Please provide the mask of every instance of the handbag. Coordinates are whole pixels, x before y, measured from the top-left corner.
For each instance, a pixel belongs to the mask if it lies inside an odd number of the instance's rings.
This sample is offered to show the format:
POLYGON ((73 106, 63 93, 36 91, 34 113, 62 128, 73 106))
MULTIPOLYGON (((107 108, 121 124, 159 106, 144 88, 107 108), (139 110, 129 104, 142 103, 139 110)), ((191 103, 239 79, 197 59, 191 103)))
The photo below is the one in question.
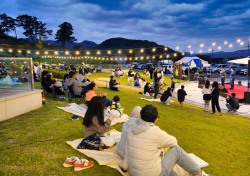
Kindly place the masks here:
POLYGON ((100 150, 101 145, 101 141, 100 137, 96 134, 92 134, 94 135, 91 135, 83 139, 79 145, 78 144, 77 149, 85 149, 96 150, 100 150))

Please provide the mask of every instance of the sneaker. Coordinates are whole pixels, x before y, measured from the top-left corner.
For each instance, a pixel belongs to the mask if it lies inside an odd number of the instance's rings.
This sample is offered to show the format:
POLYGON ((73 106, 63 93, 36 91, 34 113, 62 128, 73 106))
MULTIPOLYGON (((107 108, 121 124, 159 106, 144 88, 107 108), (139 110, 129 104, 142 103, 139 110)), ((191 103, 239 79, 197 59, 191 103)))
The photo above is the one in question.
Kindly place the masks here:
POLYGON ((64 167, 70 167, 74 166, 76 161, 80 159, 77 157, 73 156, 70 158, 66 158, 66 159, 63 164, 64 167))
POLYGON ((80 118, 76 115, 74 115, 68 119, 72 120, 78 120, 80 118))
POLYGON ((93 163, 95 162, 84 159, 79 159, 79 160, 75 162, 74 169, 76 171, 80 171, 91 167, 95 164, 93 163))

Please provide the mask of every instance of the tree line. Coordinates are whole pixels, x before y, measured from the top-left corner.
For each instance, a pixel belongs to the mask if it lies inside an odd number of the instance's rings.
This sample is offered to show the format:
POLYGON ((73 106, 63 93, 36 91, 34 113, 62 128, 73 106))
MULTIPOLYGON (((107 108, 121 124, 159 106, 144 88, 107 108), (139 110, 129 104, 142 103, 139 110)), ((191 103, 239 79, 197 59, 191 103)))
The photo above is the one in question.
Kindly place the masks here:
MULTIPOLYGON (((24 30, 23 35, 27 37, 30 41, 30 42, 35 43, 41 42, 45 40, 47 40, 48 36, 52 35, 53 31, 47 28, 46 26, 47 24, 37 19, 37 17, 28 15, 26 14, 17 16, 16 18, 13 18, 4 13, 0 15, 0 39, 4 39, 13 38, 8 34, 13 30, 15 34, 15 38, 17 38, 17 30, 18 28, 22 28, 24 30)), ((55 37, 55 41, 60 42, 63 47, 64 47, 66 42, 73 42, 78 40, 72 35, 74 34, 73 30, 73 26, 68 22, 64 22, 58 26, 59 28, 56 32, 55 37)))

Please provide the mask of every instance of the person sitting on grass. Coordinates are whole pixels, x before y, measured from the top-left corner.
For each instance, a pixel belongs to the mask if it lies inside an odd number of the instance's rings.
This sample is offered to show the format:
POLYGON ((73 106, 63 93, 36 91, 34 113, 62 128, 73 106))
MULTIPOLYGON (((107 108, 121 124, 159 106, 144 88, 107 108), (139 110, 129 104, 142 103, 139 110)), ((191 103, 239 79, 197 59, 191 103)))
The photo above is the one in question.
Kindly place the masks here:
POLYGON ((140 112, 142 108, 139 106, 135 106, 131 112, 129 118, 129 120, 125 122, 124 123, 122 127, 122 131, 121 138, 117 146, 117 152, 123 159, 125 155, 125 146, 127 137, 127 133, 128 131, 132 126, 136 125, 136 122, 139 117, 140 119, 140 112))
POLYGON ((227 102, 226 105, 228 109, 228 112, 237 112, 237 111, 239 108, 239 102, 237 98, 236 99, 236 94, 235 93, 231 93, 231 97, 227 97, 226 102, 227 102))
POLYGON ((169 87, 168 86, 167 91, 166 89, 160 98, 160 101, 166 104, 166 105, 170 105, 170 104, 172 97, 171 88, 169 87))
POLYGON ((121 106, 120 101, 120 97, 117 95, 113 97, 113 100, 111 105, 110 108, 111 113, 115 114, 117 116, 115 117, 119 117, 123 114, 124 108, 121 106))
POLYGON ((111 90, 119 91, 118 90, 118 84, 114 78, 113 80, 114 76, 112 74, 110 77, 109 86, 111 90))
POLYGON ((126 149, 124 161, 122 166, 122 170, 126 171, 128 170, 131 175, 140 176, 160 176, 177 175, 173 170, 174 165, 177 164, 185 170, 194 176, 201 176, 205 175, 198 166, 182 148, 178 146, 177 139, 173 136, 162 130, 154 124, 158 121, 158 112, 157 108, 152 105, 147 105, 140 111, 141 118, 138 118, 134 125, 128 130, 127 134, 126 149), (164 151, 164 148, 169 148, 167 152, 164 151))
POLYGON ((110 114, 108 119, 105 122, 104 119, 104 107, 103 98, 99 96, 96 96, 92 98, 88 105, 88 107, 85 115, 83 119, 84 131, 84 138, 91 136, 91 135, 96 134, 99 136, 103 136, 105 132, 107 132, 108 131, 111 124, 111 121, 116 117, 112 114, 110 114))

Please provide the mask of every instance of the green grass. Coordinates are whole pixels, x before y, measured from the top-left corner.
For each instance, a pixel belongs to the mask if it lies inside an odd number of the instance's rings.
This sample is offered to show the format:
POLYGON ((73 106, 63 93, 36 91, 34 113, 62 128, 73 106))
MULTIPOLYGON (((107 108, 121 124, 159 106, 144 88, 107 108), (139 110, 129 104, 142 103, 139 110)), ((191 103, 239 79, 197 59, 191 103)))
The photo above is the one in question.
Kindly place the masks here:
MULTIPOLYGON (((82 120, 74 121, 68 120, 72 115, 57 108, 57 106, 66 106, 68 102, 54 101, 47 97, 46 104, 41 108, 36 110, 2 122, 0 122, 0 175, 70 175, 117 176, 120 172, 105 166, 100 166, 95 162, 94 167, 80 172, 73 171, 73 168, 64 168, 62 165, 66 157, 70 157, 74 155, 82 158, 87 157, 71 148, 66 142, 83 137, 83 131, 82 120)), ((223 116, 213 116, 204 112, 200 108, 185 104, 184 107, 179 107, 177 101, 170 106, 166 106, 160 103, 152 102, 159 110, 159 120, 157 124, 161 128, 177 138, 180 146, 190 153, 194 153, 209 163, 205 171, 215 176, 246 176, 250 175, 249 162, 250 164, 250 124, 249 119, 240 116, 228 114, 223 114, 223 116)), ((120 92, 115 92, 105 88, 103 85, 99 85, 98 92, 107 92, 107 96, 111 99, 114 95, 118 94, 121 98, 121 103, 125 108, 125 113, 129 114, 133 107, 137 105, 144 106, 150 102, 138 99, 142 96, 136 91, 121 88, 120 92)), ((91 80, 99 77, 108 77, 108 74, 100 73, 89 76, 91 80)), ((121 123, 111 127, 119 131, 123 128, 121 123)), ((118 82, 127 83, 125 78, 118 78, 118 82)), ((170 80, 167 77, 165 83, 169 84, 170 80)), ((39 88, 39 82, 35 85, 39 88)))

